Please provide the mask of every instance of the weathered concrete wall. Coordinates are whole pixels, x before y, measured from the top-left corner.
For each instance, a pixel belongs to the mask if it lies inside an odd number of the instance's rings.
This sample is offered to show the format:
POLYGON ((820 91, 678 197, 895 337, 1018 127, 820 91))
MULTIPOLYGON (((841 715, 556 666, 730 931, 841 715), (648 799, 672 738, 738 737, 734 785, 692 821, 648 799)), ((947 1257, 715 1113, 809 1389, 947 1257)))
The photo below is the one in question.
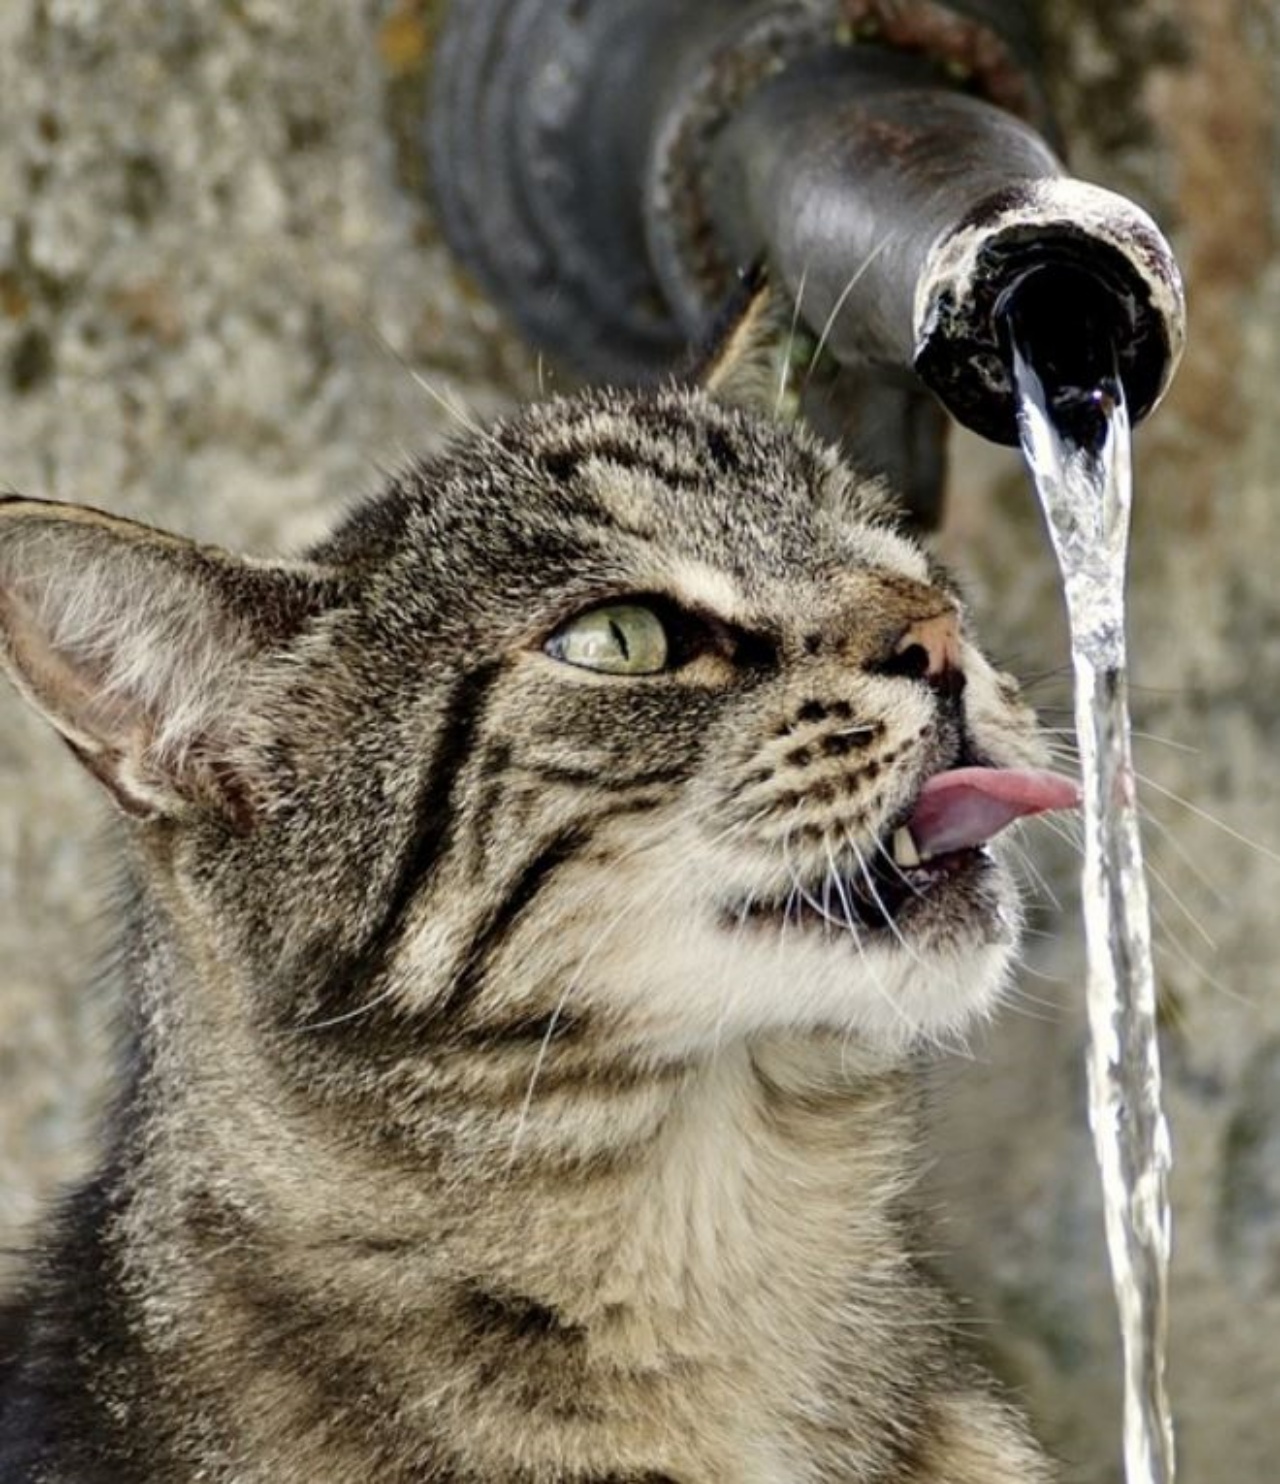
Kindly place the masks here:
MULTIPOLYGON (((451 398, 484 415, 535 387, 533 364, 453 271, 434 236, 410 142, 433 5, 376 0, 3 0, 0 28, 0 482, 29 493, 95 502, 235 545, 297 547, 386 466, 447 432, 451 398)), ((1280 376, 1280 254, 1276 247, 1280 7, 1272 0, 1046 0, 1059 109, 1080 172, 1139 197, 1170 226, 1189 274, 1192 346, 1173 398, 1141 435, 1133 589, 1140 764, 1148 774, 1169 1094, 1177 1150, 1173 1370, 1186 1480, 1201 1484, 1271 1480, 1280 1451, 1280 957, 1280 802, 1273 779, 1280 706, 1280 585, 1275 572, 1280 434, 1272 390, 1280 376)), ((997 1351, 1080 1484, 1117 1481, 1117 1354, 1083 1096, 1080 934, 1072 914, 1074 860, 1045 834, 1031 843, 1064 908, 1043 907, 1019 1001, 972 1061, 943 1073, 934 1186, 977 1333, 997 1351)), ((109 927, 104 806, 61 749, 7 696, 0 696, 0 1249, 55 1185, 85 1163, 84 1133, 102 1084, 104 1007, 84 986, 109 927)), ((1035 691, 1049 707, 1068 707, 1064 644, 1051 561, 1016 459, 961 440, 944 547, 969 576, 993 649, 1024 673, 1049 673, 1035 691)))

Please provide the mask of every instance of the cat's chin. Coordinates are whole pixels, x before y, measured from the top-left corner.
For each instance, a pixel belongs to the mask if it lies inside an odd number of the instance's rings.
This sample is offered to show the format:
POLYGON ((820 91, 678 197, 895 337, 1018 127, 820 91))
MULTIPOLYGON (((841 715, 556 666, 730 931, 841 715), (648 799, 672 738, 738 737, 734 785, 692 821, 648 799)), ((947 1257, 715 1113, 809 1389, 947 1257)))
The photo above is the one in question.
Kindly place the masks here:
POLYGON ((947 853, 907 871, 896 867, 846 882, 833 879, 789 893, 777 903, 757 903, 724 919, 727 933, 755 943, 765 957, 784 970, 783 985, 805 990, 796 1000, 821 1002, 821 1021, 857 1034, 882 1049, 901 1053, 957 1040, 995 1008, 1007 980, 1020 930, 1019 903, 1006 869, 984 848, 947 853))
POLYGON ((762 901, 756 894, 714 909, 704 898, 681 929, 669 917, 659 924, 637 912, 618 942, 618 959, 602 953, 598 966, 614 1007, 655 1040, 674 1040, 688 1053, 762 1033, 837 1033, 890 1058, 957 1044, 998 1005, 1012 965, 1020 928, 1018 897, 1008 868, 984 851, 964 851, 931 863, 930 870, 903 874, 911 885, 891 902, 856 904, 834 881, 762 901))

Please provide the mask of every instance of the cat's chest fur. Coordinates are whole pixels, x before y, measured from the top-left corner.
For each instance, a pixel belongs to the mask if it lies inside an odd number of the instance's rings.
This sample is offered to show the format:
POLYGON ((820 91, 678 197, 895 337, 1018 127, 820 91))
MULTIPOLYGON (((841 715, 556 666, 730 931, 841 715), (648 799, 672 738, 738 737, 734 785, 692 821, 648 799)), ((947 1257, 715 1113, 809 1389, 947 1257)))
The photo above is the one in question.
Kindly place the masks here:
POLYGON ((19 499, 0 503, 0 651, 11 676, 121 805, 128 822, 128 928, 119 961, 132 1008, 131 1056, 102 1171, 46 1230, 0 1353, 0 1477, 37 1484, 881 1484, 981 1484, 1048 1479, 1047 1465, 953 1339, 946 1304, 921 1274, 907 1194, 914 1174, 915 1061, 962 1034, 997 1001, 1017 938, 1017 894, 971 813, 939 830, 948 798, 990 820, 991 769, 1026 813, 1044 791, 1032 718, 971 640, 957 594, 869 487, 813 441, 675 388, 648 396, 598 393, 536 409, 435 464, 416 465, 300 562, 246 561, 96 512, 19 499))
POLYGON ((236 1440, 210 1479, 549 1479, 565 1477, 774 1483, 882 1477, 910 1453, 901 1419, 917 1370, 941 1363, 924 1318, 936 1301, 902 1264, 899 1199, 911 1159, 909 1102, 898 1074, 850 1091, 841 1072, 850 1052, 835 1037, 813 1041, 767 1040, 677 1078, 652 1110, 655 1137, 570 1174, 510 1175, 501 1191, 467 1186, 460 1172, 411 1192, 391 1178, 371 1179, 339 1144, 308 1151, 309 1180, 344 1194, 339 1210, 300 1189, 227 1205, 191 1166, 172 1184, 158 1169, 124 1222, 140 1227, 134 1240, 167 1251, 167 1267, 136 1287, 136 1318, 174 1387, 176 1406, 161 1405, 153 1419, 170 1455, 200 1449, 202 1436, 236 1440))

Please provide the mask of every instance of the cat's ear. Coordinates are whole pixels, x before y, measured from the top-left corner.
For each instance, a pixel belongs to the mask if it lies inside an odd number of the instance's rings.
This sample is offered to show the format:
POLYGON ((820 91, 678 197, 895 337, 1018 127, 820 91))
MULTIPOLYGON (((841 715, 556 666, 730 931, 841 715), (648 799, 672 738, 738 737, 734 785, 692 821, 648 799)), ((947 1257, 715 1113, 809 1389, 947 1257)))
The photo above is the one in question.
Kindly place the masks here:
POLYGON ((686 379, 706 390, 715 400, 764 410, 773 406, 777 397, 777 360, 784 332, 780 319, 779 297, 771 286, 767 269, 762 263, 742 273, 738 285, 713 326, 686 379))
POLYGON ((241 828, 252 822, 253 786, 236 764, 236 712, 251 662, 284 642, 320 605, 321 583, 308 569, 258 565, 93 509, 11 497, 0 500, 0 661, 12 680, 128 813, 145 819, 213 809, 241 828))

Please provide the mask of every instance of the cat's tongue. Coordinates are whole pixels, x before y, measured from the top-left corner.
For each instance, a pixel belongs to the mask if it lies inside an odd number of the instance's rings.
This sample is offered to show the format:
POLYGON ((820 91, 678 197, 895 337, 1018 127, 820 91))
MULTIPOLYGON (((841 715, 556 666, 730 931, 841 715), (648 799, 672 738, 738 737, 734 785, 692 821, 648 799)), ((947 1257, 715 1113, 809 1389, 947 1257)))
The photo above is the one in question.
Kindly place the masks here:
POLYGON ((1017 819, 1043 812, 1078 808, 1082 798, 1076 781, 1048 771, 971 767, 939 773, 926 782, 907 826, 918 851, 923 858, 981 845, 1017 819))

